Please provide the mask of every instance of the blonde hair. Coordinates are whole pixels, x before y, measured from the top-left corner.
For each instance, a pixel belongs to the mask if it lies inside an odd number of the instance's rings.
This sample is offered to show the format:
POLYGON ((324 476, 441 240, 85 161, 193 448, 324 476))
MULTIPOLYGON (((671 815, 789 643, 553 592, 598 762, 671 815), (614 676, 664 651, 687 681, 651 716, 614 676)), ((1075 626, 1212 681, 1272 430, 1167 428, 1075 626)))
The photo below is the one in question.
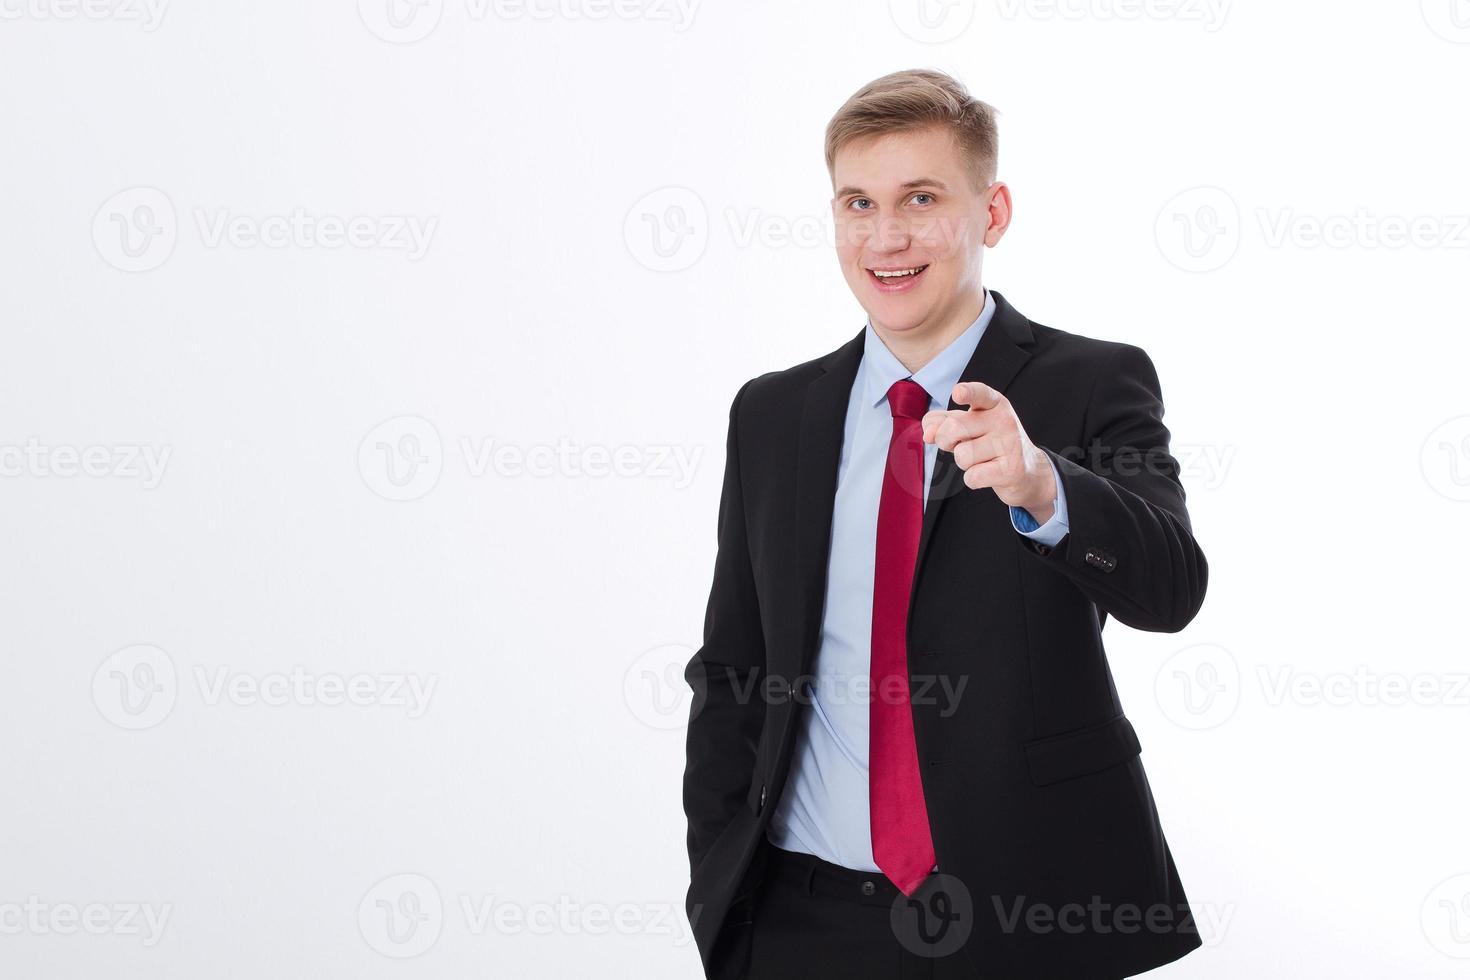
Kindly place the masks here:
POLYGON ((835 180, 835 161, 838 150, 851 141, 939 124, 948 128, 971 165, 977 188, 988 186, 995 178, 998 162, 998 136, 995 108, 971 96, 963 84, 948 74, 932 69, 914 69, 890 73, 868 83, 851 96, 828 122, 825 140, 825 156, 829 175, 835 180))

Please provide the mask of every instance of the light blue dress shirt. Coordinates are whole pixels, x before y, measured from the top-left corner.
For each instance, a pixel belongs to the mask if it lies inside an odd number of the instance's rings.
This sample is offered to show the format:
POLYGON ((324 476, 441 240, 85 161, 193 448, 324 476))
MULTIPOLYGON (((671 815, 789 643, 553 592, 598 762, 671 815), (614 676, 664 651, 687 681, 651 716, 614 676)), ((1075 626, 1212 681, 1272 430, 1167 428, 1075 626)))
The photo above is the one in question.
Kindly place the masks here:
MULTIPOLYGON (((814 684, 805 688, 812 708, 802 712, 790 776, 768 826, 768 839, 778 847, 809 854, 851 869, 879 872, 872 855, 868 782, 870 654, 877 521, 884 469, 894 424, 886 393, 896 381, 911 377, 930 394, 930 410, 947 409, 951 393, 995 312, 995 302, 989 291, 978 319, 932 360, 911 375, 867 323, 863 356, 851 390, 845 422, 834 507, 824 615, 813 671, 814 684)), ((1045 544, 1055 545, 1068 531, 1065 497, 1058 474, 1054 516, 1040 526, 1027 511, 1011 507, 1011 521, 1017 532, 1045 544)), ((925 507, 939 446, 925 443, 925 507)))

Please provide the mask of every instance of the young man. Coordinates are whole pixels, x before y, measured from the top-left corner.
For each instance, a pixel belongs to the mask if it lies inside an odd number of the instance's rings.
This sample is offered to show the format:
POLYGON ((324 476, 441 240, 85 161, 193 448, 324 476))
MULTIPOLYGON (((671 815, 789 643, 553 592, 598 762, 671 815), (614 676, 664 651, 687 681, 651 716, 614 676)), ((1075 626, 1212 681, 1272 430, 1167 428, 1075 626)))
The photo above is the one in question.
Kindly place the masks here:
POLYGON ((1011 218, 1011 192, 996 178, 997 140, 993 111, 944 73, 906 70, 864 85, 829 122, 826 145, 841 270, 869 318, 863 330, 832 354, 746 382, 731 404, 715 566, 702 646, 685 671, 696 695, 689 725, 684 793, 692 876, 687 908, 709 978, 1120 978, 1181 957, 1200 943, 1104 653, 1100 634, 1108 615, 1138 630, 1178 632, 1194 618, 1206 594, 1207 562, 1192 534, 1153 363, 1138 346, 1092 339, 1034 323, 980 281, 983 249, 999 244, 1011 218))

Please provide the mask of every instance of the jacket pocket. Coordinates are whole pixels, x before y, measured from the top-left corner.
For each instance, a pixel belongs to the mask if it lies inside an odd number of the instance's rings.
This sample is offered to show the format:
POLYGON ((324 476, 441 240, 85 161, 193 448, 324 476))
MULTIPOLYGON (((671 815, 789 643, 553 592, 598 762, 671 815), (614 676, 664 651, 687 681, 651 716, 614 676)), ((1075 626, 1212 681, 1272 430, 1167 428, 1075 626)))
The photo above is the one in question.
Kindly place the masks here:
POLYGON ((1120 714, 1106 722, 1028 741, 1023 743, 1033 783, 1038 786, 1047 785, 1120 765, 1140 754, 1141 748, 1133 727, 1124 715, 1120 714))

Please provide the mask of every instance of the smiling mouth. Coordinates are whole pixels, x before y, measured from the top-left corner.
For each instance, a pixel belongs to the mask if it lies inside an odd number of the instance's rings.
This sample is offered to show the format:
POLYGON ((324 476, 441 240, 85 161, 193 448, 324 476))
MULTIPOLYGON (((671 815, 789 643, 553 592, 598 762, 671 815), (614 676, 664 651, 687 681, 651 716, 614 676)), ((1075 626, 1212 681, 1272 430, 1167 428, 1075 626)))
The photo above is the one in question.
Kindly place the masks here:
POLYGON ((929 265, 923 264, 916 267, 888 269, 867 269, 868 276, 878 290, 882 292, 900 292, 914 287, 929 265))

